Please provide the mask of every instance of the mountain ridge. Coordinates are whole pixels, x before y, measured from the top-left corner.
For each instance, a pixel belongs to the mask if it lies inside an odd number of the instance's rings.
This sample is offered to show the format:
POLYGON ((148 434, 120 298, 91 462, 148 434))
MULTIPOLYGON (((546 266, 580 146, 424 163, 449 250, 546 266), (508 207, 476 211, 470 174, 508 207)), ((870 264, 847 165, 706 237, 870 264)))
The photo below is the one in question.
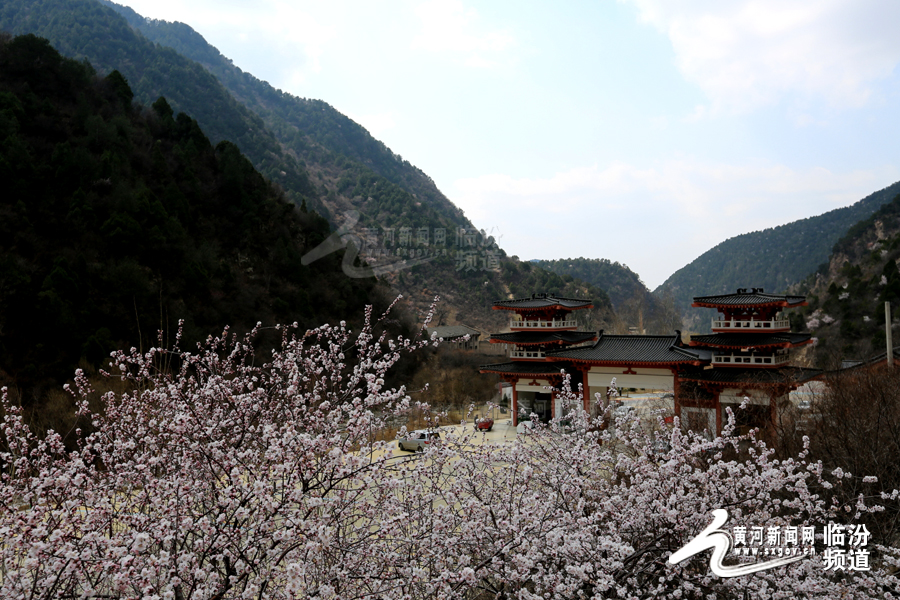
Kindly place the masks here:
POLYGON ((561 275, 567 275, 580 279, 603 289, 607 292, 616 314, 612 329, 616 333, 627 333, 633 329, 639 332, 666 334, 682 328, 681 320, 675 309, 672 294, 662 293, 658 297, 650 292, 639 276, 625 265, 606 259, 591 259, 580 257, 574 258, 547 260, 534 259, 530 262, 561 275))
MULTIPOLYGON (((35 33, 49 39, 63 54, 91 61, 100 72, 121 71, 139 100, 148 105, 164 94, 175 112, 184 112, 194 118, 212 141, 233 140, 266 178, 282 188, 295 205, 306 205, 327 217, 338 232, 335 249, 354 244, 361 258, 384 273, 382 277, 418 315, 424 315, 436 294, 448 305, 445 317, 489 330, 499 329, 505 321, 491 309, 491 303, 517 293, 541 291, 590 295, 604 314, 612 310, 603 290, 517 265, 486 233, 477 231, 460 210, 441 194, 431 179, 370 136, 364 129, 320 100, 299 100, 238 71, 186 24, 158 24, 150 28, 167 35, 186 34, 207 60, 215 59, 225 78, 243 82, 245 96, 251 92, 289 104, 298 110, 287 125, 272 122, 292 147, 278 139, 259 115, 236 99, 209 69, 168 47, 149 40, 115 10, 94 0, 12 0, 0 6, 0 27, 16 33, 35 33), (350 154, 363 156, 371 147, 377 151, 370 161, 398 183, 380 174, 350 154), (541 288, 523 289, 530 281, 541 288), (309 116, 325 115, 325 120, 312 120, 309 116), (341 136, 354 138, 348 147, 341 136), (300 128, 314 131, 308 137, 300 128), (352 232, 345 229, 355 222, 352 232)), ((353 264, 344 266, 356 277, 353 264)), ((134 12, 136 22, 147 23, 134 12)))
POLYGON ((812 353, 814 362, 829 368, 839 368, 843 360, 862 360, 886 350, 884 303, 889 301, 893 307, 892 327, 895 346, 900 337, 898 311, 900 302, 900 192, 869 217, 855 224, 835 243, 827 265, 793 288, 796 292, 807 294, 809 305, 802 310, 803 322, 818 339, 812 353))
POLYGON ((307 265, 300 258, 331 235, 328 223, 318 214, 296 206, 258 172, 233 143, 224 140, 213 146, 192 117, 174 111, 163 97, 147 107, 133 102, 133 92, 118 70, 100 78, 89 64, 62 57, 46 40, 29 33, 12 39, 6 34, 0 36, 0 170, 7 188, 0 198, 0 375, 32 403, 48 379, 67 380, 80 361, 86 369, 104 366, 112 349, 147 346, 160 329, 173 339, 176 328, 183 331, 185 348, 230 325, 237 334, 257 325, 298 322, 303 327, 316 327, 323 321, 360 321, 366 302, 385 308, 389 302, 385 288, 375 279, 350 279, 341 274, 341 256, 336 253, 307 265))
POLYGON ((666 288, 674 295, 677 308, 683 316, 685 327, 691 331, 704 332, 710 327, 702 310, 690 308, 693 296, 733 292, 738 287, 761 287, 770 292, 781 292, 804 279, 828 261, 833 245, 855 224, 871 216, 878 208, 891 200, 900 190, 900 181, 870 194, 851 205, 768 229, 743 234, 725 240, 674 273, 653 292, 659 297, 666 288), (787 256, 793 257, 790 261, 783 260, 787 256))

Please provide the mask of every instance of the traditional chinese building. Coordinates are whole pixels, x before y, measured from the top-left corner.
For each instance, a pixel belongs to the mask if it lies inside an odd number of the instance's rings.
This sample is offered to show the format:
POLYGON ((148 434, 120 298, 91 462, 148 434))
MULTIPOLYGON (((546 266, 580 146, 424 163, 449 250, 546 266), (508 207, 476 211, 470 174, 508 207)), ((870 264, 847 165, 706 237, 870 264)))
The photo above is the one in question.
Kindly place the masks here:
POLYGON ((615 377, 619 389, 629 388, 659 390, 676 389, 676 383, 680 374, 707 365, 712 353, 704 349, 691 347, 681 341, 681 333, 677 331, 670 335, 607 335, 602 330, 593 345, 551 353, 551 360, 568 364, 581 375, 576 381, 582 384, 584 409, 595 414, 602 406, 591 402, 597 395, 604 399, 610 383, 615 377))
POLYGON ((808 305, 804 296, 767 294, 762 288, 738 289, 735 294, 695 297, 692 306, 716 309, 719 313, 712 321, 712 334, 691 336, 690 347, 708 349, 712 354, 708 367, 682 372, 676 383, 676 412, 690 428, 721 432, 724 406, 741 404, 748 397, 750 406, 745 411, 734 411, 740 427, 758 426, 775 422, 777 408, 788 402, 789 392, 820 373, 819 371, 791 366, 791 350, 812 343, 809 333, 793 333, 784 310, 808 305))
POLYGON ((515 312, 509 333, 491 335, 491 342, 509 344, 511 362, 480 367, 483 373, 495 373, 513 385, 513 418, 516 425, 520 409, 539 414, 542 420, 560 416, 563 410, 548 387, 557 388, 568 373, 573 387, 582 384, 584 409, 595 413, 601 407, 592 401, 598 393, 603 399, 613 377, 619 388, 673 390, 675 411, 689 428, 721 433, 724 407, 741 403, 745 397, 749 398, 749 409, 737 412, 740 426, 762 426, 775 421, 776 407, 787 400, 790 391, 821 372, 790 366, 791 350, 811 342, 810 333, 793 333, 783 310, 806 305, 805 297, 767 294, 756 288, 730 294, 695 298, 693 306, 713 308, 720 313, 712 322, 712 334, 693 336, 686 345, 678 331, 671 335, 612 335, 579 331, 568 313, 592 307, 589 301, 536 295, 531 298, 496 302, 493 308, 515 312))
POLYGON ((508 345, 510 362, 481 366, 481 373, 497 373, 502 379, 512 384, 512 405, 513 425, 518 424, 520 410, 537 414, 541 420, 549 420, 562 415, 562 407, 556 405, 554 394, 547 388, 558 388, 563 380, 563 371, 567 365, 552 360, 549 356, 550 351, 595 340, 598 336, 592 332, 578 331, 577 322, 570 317, 573 311, 593 308, 592 302, 588 300, 555 297, 547 294, 535 294, 528 298, 495 302, 492 309, 510 311, 509 333, 492 334, 489 342, 508 345))

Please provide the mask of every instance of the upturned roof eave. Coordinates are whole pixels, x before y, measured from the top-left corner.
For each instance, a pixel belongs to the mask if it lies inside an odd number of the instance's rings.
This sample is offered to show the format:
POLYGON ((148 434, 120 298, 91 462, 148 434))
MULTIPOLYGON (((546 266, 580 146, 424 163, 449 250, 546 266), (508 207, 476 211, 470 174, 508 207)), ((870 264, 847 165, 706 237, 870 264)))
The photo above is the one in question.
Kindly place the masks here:
POLYGON ((795 347, 809 342, 804 342, 797 344, 793 344, 790 342, 786 342, 763 344, 713 344, 693 341, 688 344, 692 347, 718 349, 738 349, 742 348, 765 349, 772 348, 774 349, 795 347))
POLYGON ((524 368, 524 364, 532 364, 544 362, 545 361, 533 361, 523 362, 522 370, 515 370, 520 365, 517 363, 503 363, 496 365, 484 365, 479 367, 479 373, 493 373, 511 375, 518 375, 538 378, 549 377, 558 377, 563 374, 558 371, 538 372, 530 371, 524 368), (499 367, 508 367, 513 367, 508 369, 502 369, 499 367))
POLYGON ((713 344, 706 342, 696 342, 692 340, 689 344, 691 347, 721 349, 738 349, 742 348, 763 349, 786 349, 795 348, 809 344, 813 342, 811 338, 806 340, 797 342, 786 341, 777 343, 759 344, 713 344))
POLYGON ((691 307, 716 308, 721 308, 725 307, 730 308, 789 308, 808 306, 808 301, 804 301, 796 303, 790 303, 785 300, 774 300, 769 302, 745 303, 738 303, 728 304, 721 302, 692 302, 691 307))
POLYGON ((685 366, 689 365, 694 366, 703 366, 708 363, 700 360, 686 361, 620 361, 602 360, 583 358, 553 356, 548 358, 553 362, 560 362, 565 361, 596 364, 599 366, 634 366, 651 368, 652 367, 664 367, 685 366))
POLYGON ((558 303, 556 304, 548 304, 543 306, 535 307, 509 306, 502 306, 495 304, 491 307, 495 310, 531 311, 541 311, 551 309, 557 309, 570 311, 594 308, 593 304, 590 304, 579 306, 568 307, 558 303))
POLYGON ((548 345, 552 344, 561 345, 573 345, 593 341, 592 339, 587 339, 580 341, 553 340, 543 341, 526 342, 507 340, 498 340, 491 338, 489 343, 499 343, 519 345, 548 345))
MULTIPOLYGON (((688 373, 680 374, 679 379, 683 381, 692 381, 717 386, 766 387, 799 385, 808 381, 815 379, 820 378, 823 372, 815 369, 795 368, 792 380, 783 380, 772 381, 754 380, 750 378, 743 380, 716 380, 707 378, 703 378, 703 374, 709 371, 698 372, 694 374, 688 373)), ((773 369, 762 369, 758 368, 750 370, 755 374, 760 374, 764 372, 777 372, 784 367, 773 369)), ((732 368, 726 367, 719 371, 720 373, 729 371, 732 368)), ((737 368, 733 370, 741 370, 737 368)))

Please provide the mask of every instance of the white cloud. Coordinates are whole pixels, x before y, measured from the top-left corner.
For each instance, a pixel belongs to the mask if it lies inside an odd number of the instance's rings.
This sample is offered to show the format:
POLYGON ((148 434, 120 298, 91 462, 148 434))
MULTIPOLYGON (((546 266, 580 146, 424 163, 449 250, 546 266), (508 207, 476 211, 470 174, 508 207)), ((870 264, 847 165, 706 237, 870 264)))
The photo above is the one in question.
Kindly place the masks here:
POLYGON ((477 12, 473 9, 465 7, 460 0, 430 0, 417 6, 415 12, 420 21, 421 29, 413 39, 411 45, 413 49, 452 55, 468 67, 487 68, 498 66, 505 51, 512 47, 515 41, 513 36, 505 30, 487 30, 481 26, 477 12))
POLYGON ((832 106, 855 107, 867 104, 877 93, 877 82, 890 76, 900 61, 900 37, 896 33, 896 25, 900 20, 900 3, 875 0, 791 0, 746 0, 726 2, 712 2, 697 0, 624 0, 636 5, 642 20, 653 25, 669 37, 676 55, 677 65, 686 78, 698 84, 710 98, 713 111, 741 112, 776 103, 789 96, 796 95, 803 100, 823 100, 832 106))
POLYGON ((895 168, 839 173, 822 168, 799 170, 782 165, 762 164, 743 166, 706 162, 690 158, 675 158, 648 167, 617 162, 602 168, 594 166, 574 169, 546 178, 518 178, 497 174, 456 181, 452 198, 479 228, 497 227, 504 235, 503 248, 523 258, 555 258, 582 256, 615 260, 628 264, 652 287, 662 283, 669 275, 721 241, 740 234, 783 224, 850 204, 900 178, 895 168))

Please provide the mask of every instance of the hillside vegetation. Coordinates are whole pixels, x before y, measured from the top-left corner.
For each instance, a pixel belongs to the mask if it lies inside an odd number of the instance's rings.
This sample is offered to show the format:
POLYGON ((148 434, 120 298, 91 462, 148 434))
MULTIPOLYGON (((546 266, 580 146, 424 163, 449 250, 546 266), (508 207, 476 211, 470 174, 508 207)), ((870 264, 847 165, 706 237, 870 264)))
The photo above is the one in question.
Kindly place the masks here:
POLYGON ((777 227, 741 235, 722 242, 670 276, 654 293, 660 296, 666 288, 674 295, 676 306, 683 316, 687 328, 696 332, 709 331, 708 311, 690 308, 692 297, 733 292, 738 288, 762 287, 768 292, 784 292, 790 285, 801 281, 828 260, 833 246, 854 224, 871 216, 879 207, 888 202, 900 191, 900 182, 872 194, 850 206, 830 211, 821 215, 800 220, 777 227))
POLYGON ((885 351, 884 301, 891 302, 893 309, 894 345, 900 343, 900 331, 896 330, 900 305, 900 200, 900 193, 868 218, 852 226, 835 245, 827 266, 795 288, 808 295, 809 306, 803 309, 804 323, 818 339, 814 357, 818 364, 832 368, 839 367, 841 360, 860 360, 885 351))
POLYGON ((313 177, 333 194, 325 199, 333 210, 340 205, 361 208, 374 220, 385 226, 413 225, 422 220, 423 206, 445 217, 458 226, 472 227, 459 210, 437 188, 431 178, 369 134, 367 130, 321 100, 300 98, 281 91, 237 67, 189 26, 183 23, 146 19, 128 7, 101 0, 124 17, 130 25, 149 40, 170 48, 208 69, 235 98, 261 118, 268 128, 290 153, 309 165, 315 165, 313 177), (362 207, 356 202, 346 203, 356 197, 363 201, 362 207))
MULTIPOLYGON (((447 319, 493 330, 504 322, 490 307, 493 301, 507 298, 533 277, 502 251, 489 236, 477 231, 460 210, 442 195, 430 178, 323 101, 297 98, 276 89, 237 68, 186 24, 148 21, 127 7, 101 4, 94 0, 11 0, 0 5, 0 28, 17 33, 34 33, 49 39, 64 55, 91 62, 101 75, 117 69, 128 81, 137 101, 150 104, 163 95, 176 113, 183 112, 195 120, 214 145, 225 139, 236 144, 261 174, 277 185, 292 202, 317 210, 329 220, 332 228, 347 227, 336 247, 352 245, 413 310, 423 315, 435 295, 443 297, 447 319)), ((570 296, 586 286, 536 277, 535 285, 545 280, 556 289, 532 288, 526 293, 567 290, 570 296)), ((593 294, 604 305, 602 292, 593 294)))
POLYGON ((77 363, 99 366, 112 349, 147 346, 161 327, 173 336, 179 319, 184 319, 186 348, 229 325, 244 332, 261 320, 267 325, 296 321, 307 327, 361 316, 364 304, 388 295, 373 279, 350 279, 341 272, 342 252, 304 266, 300 258, 331 233, 323 217, 289 202, 280 189, 266 180, 230 141, 212 145, 195 120, 183 113, 176 114, 162 96, 150 107, 134 104, 131 86, 117 70, 98 78, 90 65, 61 57, 46 40, 30 35, 9 39, 8 35, 0 40, 0 170, 5 190, 0 196, 0 377, 34 401, 44 385, 70 377, 77 363))
POLYGON ((632 326, 649 334, 667 334, 682 327, 680 317, 675 307, 672 294, 661 293, 658 298, 651 293, 637 275, 626 266, 608 259, 589 259, 580 257, 567 259, 531 261, 536 265, 562 275, 566 275, 580 279, 602 289, 608 294, 617 318, 611 331, 618 333, 627 333, 632 326))

